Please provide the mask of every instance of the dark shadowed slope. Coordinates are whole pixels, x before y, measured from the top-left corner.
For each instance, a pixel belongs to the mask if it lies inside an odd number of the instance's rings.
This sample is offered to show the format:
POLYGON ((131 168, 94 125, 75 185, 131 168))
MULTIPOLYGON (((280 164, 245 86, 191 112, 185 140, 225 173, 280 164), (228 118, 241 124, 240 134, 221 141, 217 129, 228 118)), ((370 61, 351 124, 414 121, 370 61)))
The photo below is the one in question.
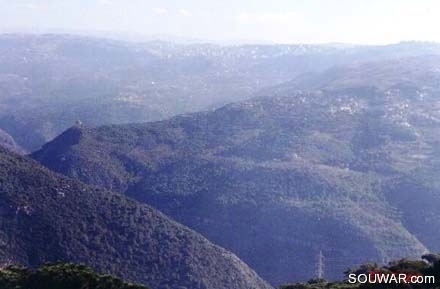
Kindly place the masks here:
POLYGON ((88 264, 102 272, 113 273, 123 278, 147 284, 153 288, 185 288, 192 289, 221 288, 225 289, 260 288, 270 288, 252 270, 233 254, 211 243, 198 234, 166 217, 158 211, 117 194, 89 187, 77 181, 68 179, 41 167, 35 162, 24 157, 20 157, 0 148, 0 255, 2 264, 15 263, 34 267, 49 261, 65 261, 88 264))
MULTIPOLYGON (((313 277, 318 253, 322 251, 325 257, 326 276, 333 278, 350 266, 370 261, 380 262, 401 257, 416 257, 427 250, 439 250, 439 240, 440 216, 437 209, 440 204, 440 188, 437 178, 440 160, 438 152, 439 104, 434 83, 421 77, 416 89, 396 83, 387 88, 374 84, 311 92, 298 92, 295 87, 284 87, 274 91, 275 96, 257 98, 237 104, 231 104, 212 112, 187 115, 160 122, 134 125, 108 126, 92 129, 81 127, 73 127, 34 154, 35 158, 52 169, 87 182, 120 190, 133 197, 152 205, 236 253, 249 264, 264 278, 275 284, 313 277)), ((391 80, 394 69, 390 67, 388 76, 391 80)))

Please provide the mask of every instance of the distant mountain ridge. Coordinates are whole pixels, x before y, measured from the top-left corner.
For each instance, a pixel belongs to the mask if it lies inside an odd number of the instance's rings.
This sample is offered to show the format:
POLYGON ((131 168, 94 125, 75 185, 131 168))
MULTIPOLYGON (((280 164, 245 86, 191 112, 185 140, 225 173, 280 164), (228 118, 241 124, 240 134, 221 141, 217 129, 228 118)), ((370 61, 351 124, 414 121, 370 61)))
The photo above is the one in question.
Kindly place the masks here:
POLYGON ((321 86, 319 77, 309 91, 298 91, 294 82, 273 89, 272 94, 225 106, 214 111, 179 116, 166 121, 141 124, 104 126, 96 128, 79 127, 71 128, 32 156, 50 169, 89 183, 119 190, 136 199, 150 204, 237 254, 267 280, 276 285, 293 280, 305 280, 313 276, 317 254, 322 251, 326 258, 327 278, 337 278, 347 267, 367 262, 380 262, 403 257, 416 257, 430 250, 439 251, 440 234, 434 233, 440 226, 438 210, 440 187, 437 177, 440 161, 437 146, 440 141, 437 131, 440 119, 437 96, 439 71, 424 68, 440 63, 437 56, 413 58, 368 65, 341 74, 332 87, 321 86), (411 73, 402 81, 400 67, 411 73), (380 85, 373 79, 386 80, 386 85, 380 85))
POLYGON ((383 60, 409 56, 440 54, 439 45, 434 43, 402 43, 384 46, 300 45, 245 45, 225 46, 209 44, 179 44, 163 41, 153 41, 145 43, 133 43, 99 38, 52 34, 43 35, 21 34, 0 34, 0 127, 10 134, 20 146, 29 151, 34 151, 79 120, 91 126, 161 120, 179 114, 218 108, 228 103, 247 99, 262 88, 283 83, 305 73, 323 71, 331 67, 359 61, 383 60))
MULTIPOLYGON (((274 88, 290 90, 293 88, 300 90, 338 90, 363 87, 374 87, 383 91, 402 88, 419 90, 421 92, 429 89, 431 93, 439 89, 440 73, 440 55, 432 54, 427 55, 384 60, 379 60, 368 62, 358 62, 342 66, 336 66, 322 72, 316 73, 306 73, 292 80, 274 88)), ((417 91, 407 91, 415 93, 417 91)))
POLYGON ((35 267, 47 262, 63 261, 87 264, 102 272, 115 274, 126 279, 143 283, 155 289, 183 288, 194 289, 210 288, 237 289, 245 288, 266 289, 271 288, 251 269, 233 254, 211 243, 200 235, 180 224, 171 220, 158 211, 117 194, 97 188, 87 186, 77 181, 68 179, 43 168, 28 158, 18 156, 0 147, 0 264, 19 264, 35 267))

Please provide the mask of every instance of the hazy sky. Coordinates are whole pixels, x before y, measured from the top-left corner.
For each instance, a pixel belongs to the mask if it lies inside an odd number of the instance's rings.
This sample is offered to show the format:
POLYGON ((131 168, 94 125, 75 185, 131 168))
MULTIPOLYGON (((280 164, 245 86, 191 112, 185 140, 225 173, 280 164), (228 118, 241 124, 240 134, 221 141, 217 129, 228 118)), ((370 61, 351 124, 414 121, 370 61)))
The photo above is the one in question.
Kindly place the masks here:
POLYGON ((284 43, 310 43, 339 42, 372 44, 397 42, 404 40, 415 40, 440 41, 440 0, 270 0, 164 0, 160 1, 152 0, 0 0, 0 32, 21 29, 37 31, 58 30, 103 31, 129 32, 146 35, 159 34, 173 35, 191 38, 219 40, 260 40, 284 43))

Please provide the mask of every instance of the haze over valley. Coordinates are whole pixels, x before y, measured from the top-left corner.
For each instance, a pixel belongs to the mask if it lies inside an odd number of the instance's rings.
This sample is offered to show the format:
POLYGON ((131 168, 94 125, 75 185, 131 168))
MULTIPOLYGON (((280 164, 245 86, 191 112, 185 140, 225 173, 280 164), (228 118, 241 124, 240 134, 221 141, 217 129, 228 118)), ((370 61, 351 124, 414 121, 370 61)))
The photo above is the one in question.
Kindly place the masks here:
POLYGON ((261 2, 248 0, 232 5, 186 1, 182 7, 171 1, 135 1, 127 5, 118 0, 52 3, 21 0, 8 6, 0 0, 0 18, 0 81, 0 288, 45 289, 49 288, 94 289, 302 289, 401 288, 370 284, 348 284, 348 273, 368 274, 372 272, 403 273, 436 276, 436 284, 410 288, 437 288, 440 281, 440 149, 440 39, 431 26, 439 20, 431 15, 440 9, 434 1, 422 0, 418 5, 406 0, 399 4, 338 0, 332 5, 316 0, 304 4, 282 1, 269 8, 261 2), (413 27, 402 20, 411 16, 413 27), (70 14, 59 14, 69 7, 70 14))

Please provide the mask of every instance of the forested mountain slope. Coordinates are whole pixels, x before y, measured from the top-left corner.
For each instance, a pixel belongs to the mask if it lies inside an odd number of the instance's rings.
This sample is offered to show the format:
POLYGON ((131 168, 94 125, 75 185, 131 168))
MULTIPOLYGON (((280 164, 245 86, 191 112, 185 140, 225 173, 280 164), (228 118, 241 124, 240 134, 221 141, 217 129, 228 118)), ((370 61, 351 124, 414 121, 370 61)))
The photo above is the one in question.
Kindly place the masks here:
MULTIPOLYGON (((32 156, 51 169, 92 184, 123 191, 130 196, 152 205, 239 255, 264 278, 274 284, 313 277, 318 253, 322 251, 326 259, 327 277, 335 278, 349 266, 371 261, 381 262, 400 257, 415 257, 428 250, 440 250, 440 234, 435 233, 440 226, 438 207, 440 203, 440 187, 436 177, 439 171, 439 102, 437 98, 439 70, 423 68, 427 58, 422 57, 417 60, 411 58, 387 63, 388 67, 380 79, 389 79, 389 85, 379 85, 362 77, 366 84, 347 87, 298 91, 296 86, 285 85, 273 89, 273 94, 226 106, 214 111, 181 116, 160 122, 91 128, 80 126, 72 127, 32 156), (412 65, 418 60, 420 69, 404 83, 393 73, 401 73, 396 65, 412 65)), ((438 58, 430 57, 430 63, 438 63, 438 58)), ((382 71, 372 68, 371 73, 382 71)), ((349 80, 351 74, 344 74, 349 80)))
POLYGON ((200 235, 184 226, 173 221, 154 209, 118 194, 84 185, 78 181, 68 179, 41 167, 34 161, 27 158, 18 156, 0 148, 0 264, 18 264, 34 267, 47 262, 63 261, 87 264, 104 273, 112 273, 127 280, 139 282, 158 289, 173 288, 203 289, 208 288, 240 289, 245 288, 271 288, 261 279, 245 264, 233 254, 211 243, 200 235))

